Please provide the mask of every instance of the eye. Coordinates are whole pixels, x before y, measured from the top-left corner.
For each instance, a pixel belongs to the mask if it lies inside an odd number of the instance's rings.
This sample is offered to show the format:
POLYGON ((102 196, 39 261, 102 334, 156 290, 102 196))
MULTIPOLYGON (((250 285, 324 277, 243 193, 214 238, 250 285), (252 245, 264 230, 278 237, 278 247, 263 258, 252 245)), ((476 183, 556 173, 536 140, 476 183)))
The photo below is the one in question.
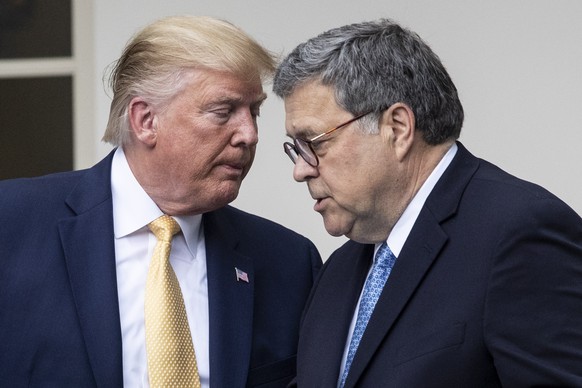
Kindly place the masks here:
POLYGON ((211 111, 212 114, 219 118, 224 119, 228 118, 231 114, 232 113, 232 109, 230 108, 219 108, 221 109, 216 109, 211 111))
POLYGON ((251 115, 255 118, 260 117, 260 113, 262 104, 262 101, 261 103, 253 105, 250 107, 250 111, 251 115))
POLYGON ((310 144, 313 150, 316 151, 320 150, 322 147, 322 143, 326 142, 323 140, 318 140, 316 141, 310 143, 310 144))

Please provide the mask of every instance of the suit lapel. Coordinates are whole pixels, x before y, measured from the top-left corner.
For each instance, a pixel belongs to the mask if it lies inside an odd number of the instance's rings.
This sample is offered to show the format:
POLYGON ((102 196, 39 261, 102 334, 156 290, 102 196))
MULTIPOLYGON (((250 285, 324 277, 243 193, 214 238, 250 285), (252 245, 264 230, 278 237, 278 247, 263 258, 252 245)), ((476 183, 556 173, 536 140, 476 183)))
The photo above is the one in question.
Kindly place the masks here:
POLYGON ((457 142, 459 148, 455 157, 429 196, 400 254, 367 326, 353 361, 345 386, 347 388, 356 386, 358 380, 393 326, 427 273, 448 239, 448 237, 441 227, 441 223, 453 216, 466 186, 477 169, 479 162, 461 144, 457 142))
POLYGON ((345 386, 346 388, 355 386, 357 381, 392 327, 419 285, 447 239, 440 227, 432 222, 419 218, 410 237, 414 241, 425 241, 421 244, 407 244, 400 254, 369 321, 353 361, 345 386), (414 235, 421 235, 421 239, 417 240, 414 235))
POLYGON ((236 247, 238 243, 237 232, 230 224, 223 209, 203 215, 206 250, 208 282, 210 330, 209 346, 210 350, 210 379, 212 387, 241 387, 246 385, 251 356, 253 321, 253 309, 254 269, 252 259, 237 252, 236 247), (248 281, 237 280, 235 267, 247 274, 248 281))
POLYGON ((86 172, 83 178, 67 199, 67 203, 77 215, 59 221, 59 229, 72 291, 91 366, 98 386, 122 386, 123 382, 121 340, 115 261, 113 223, 110 179, 111 155, 86 172))
POLYGON ((337 385, 343 355, 349 328, 360 293, 372 260, 373 250, 373 245, 365 245, 349 241, 331 256, 324 266, 317 283, 306 305, 306 317, 302 324, 299 342, 298 375, 297 380, 299 388, 304 385, 322 387, 333 387, 337 385), (317 338, 318 347, 313 346, 312 338, 317 338))

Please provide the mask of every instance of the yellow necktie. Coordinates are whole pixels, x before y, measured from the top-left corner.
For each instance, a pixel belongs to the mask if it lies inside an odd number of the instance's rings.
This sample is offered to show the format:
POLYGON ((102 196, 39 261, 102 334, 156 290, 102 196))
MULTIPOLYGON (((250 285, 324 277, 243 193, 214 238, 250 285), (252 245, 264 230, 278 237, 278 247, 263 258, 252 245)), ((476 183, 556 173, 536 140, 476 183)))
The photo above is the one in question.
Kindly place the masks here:
POLYGON ((150 386, 154 388, 163 387, 201 387, 197 368, 195 355, 181 290, 176 276, 169 261, 171 246, 171 241, 174 235, 180 231, 180 227, 172 217, 164 215, 147 225, 158 239, 151 261, 146 283, 145 310, 146 349, 147 353, 150 386))

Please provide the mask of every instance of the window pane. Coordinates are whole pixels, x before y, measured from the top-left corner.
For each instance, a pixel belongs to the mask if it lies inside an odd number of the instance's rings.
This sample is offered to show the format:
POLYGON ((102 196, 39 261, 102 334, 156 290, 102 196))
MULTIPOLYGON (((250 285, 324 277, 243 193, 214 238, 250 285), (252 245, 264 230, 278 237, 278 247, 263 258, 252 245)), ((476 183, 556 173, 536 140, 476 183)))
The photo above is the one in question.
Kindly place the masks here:
POLYGON ((0 59, 44 58, 51 57, 71 57, 71 0, 0 0, 0 59))
POLYGON ((72 108, 72 76, 59 77, 23 78, 0 79, 0 179, 40 175, 52 172, 69 170, 73 169, 72 108))

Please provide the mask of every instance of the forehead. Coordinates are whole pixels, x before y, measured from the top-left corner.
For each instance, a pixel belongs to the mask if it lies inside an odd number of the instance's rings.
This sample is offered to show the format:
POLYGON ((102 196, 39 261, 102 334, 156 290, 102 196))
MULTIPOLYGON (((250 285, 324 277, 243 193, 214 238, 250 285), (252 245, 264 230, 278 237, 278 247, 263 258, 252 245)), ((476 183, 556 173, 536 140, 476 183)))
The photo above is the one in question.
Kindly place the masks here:
POLYGON ((352 116, 340 107, 336 102, 333 88, 327 85, 323 85, 318 81, 311 81, 296 88, 292 94, 285 98, 286 128, 287 134, 293 137, 299 137, 316 135, 338 123, 344 118, 348 119, 352 116))
POLYGON ((224 101, 228 101, 244 103, 253 103, 264 100, 266 96, 263 90, 260 77, 256 76, 247 77, 230 72, 207 69, 197 69, 192 71, 189 75, 186 87, 187 93, 195 96, 202 103, 208 103, 224 101))

